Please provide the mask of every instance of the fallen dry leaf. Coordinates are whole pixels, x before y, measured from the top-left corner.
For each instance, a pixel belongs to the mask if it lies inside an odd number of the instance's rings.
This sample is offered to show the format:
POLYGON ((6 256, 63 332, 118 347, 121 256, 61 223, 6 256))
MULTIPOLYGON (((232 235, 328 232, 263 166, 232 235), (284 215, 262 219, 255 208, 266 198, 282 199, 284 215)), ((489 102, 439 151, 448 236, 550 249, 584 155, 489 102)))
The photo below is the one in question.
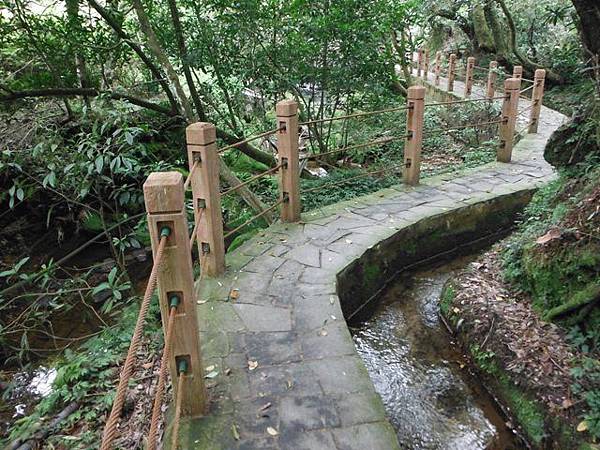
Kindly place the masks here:
POLYGON ((550 230, 545 234, 537 239, 536 242, 538 244, 545 244, 555 239, 557 239, 561 237, 561 233, 559 229, 555 228, 554 228, 550 230))
POLYGON ((588 424, 586 420, 584 420, 578 424, 577 429, 578 432, 584 432, 588 430, 588 424))
POLYGON ((239 289, 233 289, 230 291, 229 298, 232 300, 236 300, 239 296, 239 289))
POLYGON ((234 425, 233 423, 231 428, 233 436, 235 440, 240 440, 240 436, 236 426, 235 423, 234 425))
POLYGON ((267 433, 272 436, 277 436, 279 434, 277 430, 272 427, 267 427, 267 433))
POLYGON ((258 366, 258 361, 254 361, 250 360, 248 362, 248 368, 250 371, 255 370, 258 366))

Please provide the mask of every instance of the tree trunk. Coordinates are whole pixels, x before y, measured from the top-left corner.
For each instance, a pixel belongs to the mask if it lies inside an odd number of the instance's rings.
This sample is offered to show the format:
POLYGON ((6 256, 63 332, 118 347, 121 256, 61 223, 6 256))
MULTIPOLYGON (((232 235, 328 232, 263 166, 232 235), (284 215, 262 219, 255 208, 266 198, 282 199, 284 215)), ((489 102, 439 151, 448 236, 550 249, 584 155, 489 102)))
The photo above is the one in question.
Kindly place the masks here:
MULTIPOLYGON (((504 0, 495 0, 502 10, 506 18, 509 29, 509 44, 512 52, 522 65, 524 69, 532 74, 534 73, 536 69, 545 68, 532 61, 523 54, 518 47, 516 41, 516 28, 511 14, 504 0)), ((546 79, 552 82, 560 84, 564 83, 564 78, 555 72, 545 67, 546 71, 546 79)))
MULTIPOLYGON (((81 21, 79 15, 79 0, 65 0, 67 16, 70 30, 78 36, 83 35, 83 30, 81 26, 81 21)), ((79 81, 80 87, 84 89, 89 87, 88 77, 85 59, 82 53, 76 50, 74 55, 75 63, 75 74, 79 81)), ((88 97, 83 97, 87 107, 90 108, 90 102, 88 97)))
POLYGON ((406 96, 407 90, 406 86, 411 86, 412 84, 411 70, 410 61, 406 61, 406 40, 405 35, 403 30, 401 33, 401 38, 399 43, 397 37, 397 32, 394 30, 392 30, 391 35, 392 46, 396 53, 399 61, 404 78, 405 82, 405 86, 401 86, 402 88, 401 90, 406 96))
MULTIPOLYGON (((236 191, 242 198, 255 212, 259 213, 265 210, 266 206, 262 202, 256 195, 251 192, 247 186, 243 186, 236 191)), ((220 159, 220 177, 227 182, 228 186, 234 187, 239 185, 242 183, 235 175, 222 159, 220 159)), ((269 211, 262 216, 269 224, 273 223, 273 212, 269 211)))
POLYGON ((181 24, 179 12, 176 4, 176 0, 168 0, 169 7, 174 29, 180 59, 188 87, 198 116, 200 120, 206 122, 206 116, 205 109, 197 90, 191 72, 188 60, 189 58, 181 24))
POLYGON ((162 72, 152 61, 141 48, 123 29, 119 22, 109 11, 104 8, 95 0, 88 0, 88 2, 113 30, 117 36, 125 42, 138 56, 152 74, 156 81, 159 83, 168 99, 174 113, 179 113, 179 105, 172 92, 169 85, 166 81, 162 72))
POLYGON ((474 6, 471 12, 471 18, 473 25, 476 43, 479 49, 486 52, 494 52, 496 49, 493 35, 486 19, 485 9, 484 5, 479 4, 474 6))
POLYGON ((487 1, 483 6, 486 22, 492 35, 496 54, 501 57, 497 59, 508 60, 507 55, 509 51, 508 43, 506 39, 505 26, 501 21, 494 6, 492 1, 487 1))
POLYGON ((190 123, 195 121, 195 117, 190 104, 179 80, 179 77, 161 46, 140 0, 133 0, 132 2, 138 18, 140 25, 142 31, 146 37, 149 48, 161 65, 163 69, 167 74, 171 82, 175 89, 185 116, 190 123))
POLYGON ((600 3, 596 0, 571 0, 578 14, 580 22, 580 29, 583 46, 588 54, 586 59, 600 56, 600 3))

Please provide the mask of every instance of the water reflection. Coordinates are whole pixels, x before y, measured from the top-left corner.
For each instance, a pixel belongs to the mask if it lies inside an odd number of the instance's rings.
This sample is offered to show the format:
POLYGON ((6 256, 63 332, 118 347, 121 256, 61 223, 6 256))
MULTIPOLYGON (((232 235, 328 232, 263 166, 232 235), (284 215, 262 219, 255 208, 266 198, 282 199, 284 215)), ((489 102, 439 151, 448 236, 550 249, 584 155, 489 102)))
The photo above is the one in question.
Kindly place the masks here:
POLYGON ((469 259, 461 259, 433 270, 419 272, 398 280, 387 290, 372 317, 354 332, 355 344, 367 367, 377 390, 383 399, 389 418, 397 432, 402 448, 411 449, 435 449, 462 450, 519 448, 513 441, 512 433, 507 429, 494 404, 477 383, 465 370, 462 356, 452 344, 448 334, 438 317, 439 297, 443 286, 450 275, 466 265, 469 259))

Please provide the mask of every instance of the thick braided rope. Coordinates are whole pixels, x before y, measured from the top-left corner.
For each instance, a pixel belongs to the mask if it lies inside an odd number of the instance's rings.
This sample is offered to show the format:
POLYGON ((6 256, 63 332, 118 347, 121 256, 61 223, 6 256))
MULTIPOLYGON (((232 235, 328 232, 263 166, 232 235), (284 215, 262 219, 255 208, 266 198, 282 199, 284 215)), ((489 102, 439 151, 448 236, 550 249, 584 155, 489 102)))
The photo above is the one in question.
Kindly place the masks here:
POLYGON ((178 377, 178 384, 176 401, 175 414, 173 422, 173 426, 171 438, 171 450, 177 450, 179 429, 181 413, 182 400, 183 396, 184 382, 185 377, 184 373, 180 373, 178 377))
POLYGON ((173 307, 170 310, 167 327, 167 331, 159 373, 159 378, 155 395, 151 420, 147 450, 155 450, 157 446, 158 432, 158 426, 165 388, 165 382, 167 374, 168 362, 171 352, 174 320, 177 308, 173 307))
POLYGON ((117 434, 117 428, 124 402, 129 380, 132 374, 134 366, 135 358, 152 295, 156 286, 158 272, 166 244, 167 236, 161 236, 161 237, 152 269, 141 305, 134 331, 123 368, 121 372, 117 391, 110 415, 105 426, 101 446, 101 450, 110 450, 113 442, 117 434))
POLYGON ((201 208, 197 214, 197 215, 192 233, 190 239, 190 247, 192 247, 197 238, 197 235, 200 221, 202 217, 204 212, 204 208, 201 208))

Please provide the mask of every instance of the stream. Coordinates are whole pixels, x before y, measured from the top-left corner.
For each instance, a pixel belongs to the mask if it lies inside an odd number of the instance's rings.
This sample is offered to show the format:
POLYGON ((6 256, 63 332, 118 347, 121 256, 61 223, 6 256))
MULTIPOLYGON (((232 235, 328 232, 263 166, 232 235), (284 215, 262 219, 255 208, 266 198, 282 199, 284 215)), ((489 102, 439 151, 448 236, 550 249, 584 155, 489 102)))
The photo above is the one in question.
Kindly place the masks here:
POLYGON ((440 295, 444 284, 450 276, 467 266, 475 257, 460 258, 436 267, 402 275, 391 284, 382 295, 370 318, 352 330, 355 345, 367 367, 371 378, 384 403, 388 417, 396 431, 401 448, 418 450, 433 449, 456 450, 501 450, 524 448, 507 426, 498 406, 476 378, 468 370, 468 364, 460 349, 454 342, 438 316, 440 295))

